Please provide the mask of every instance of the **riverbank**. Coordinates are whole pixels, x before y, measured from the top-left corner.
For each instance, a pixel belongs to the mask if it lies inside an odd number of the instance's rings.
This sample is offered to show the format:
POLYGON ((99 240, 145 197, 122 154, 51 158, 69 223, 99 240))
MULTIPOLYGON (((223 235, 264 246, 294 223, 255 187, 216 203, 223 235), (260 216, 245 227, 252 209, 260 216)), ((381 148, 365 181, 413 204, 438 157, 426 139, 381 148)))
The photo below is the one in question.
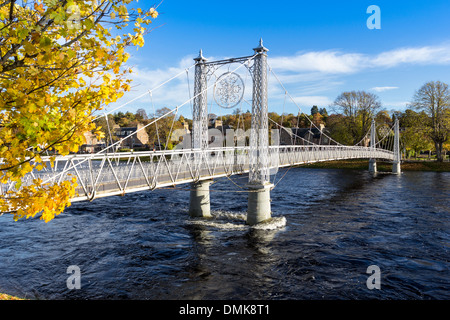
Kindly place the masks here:
MULTIPOLYGON (((323 162, 319 162, 303 165, 301 167, 310 168, 347 169, 360 170, 367 170, 369 165, 367 159, 348 159, 350 160, 329 161, 323 162)), ((443 163, 432 161, 403 161, 401 165, 401 171, 425 171, 446 172, 450 172, 450 162, 441 162, 443 163)), ((377 170, 380 172, 392 172, 392 162, 377 161, 377 170)))
POLYGON ((0 300, 25 300, 14 296, 13 296, 1 293, 0 294, 0 300))

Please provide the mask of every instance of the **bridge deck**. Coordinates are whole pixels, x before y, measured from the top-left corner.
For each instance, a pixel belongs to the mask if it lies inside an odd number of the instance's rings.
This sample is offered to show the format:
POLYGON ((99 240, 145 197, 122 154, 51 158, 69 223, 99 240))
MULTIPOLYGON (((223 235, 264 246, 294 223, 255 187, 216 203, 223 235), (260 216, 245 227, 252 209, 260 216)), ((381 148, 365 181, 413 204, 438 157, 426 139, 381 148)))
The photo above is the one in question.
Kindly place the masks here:
MULTIPOLYGON (((249 172, 249 147, 237 147, 235 148, 215 148, 202 151, 193 149, 183 150, 87 155, 75 155, 56 158, 53 170, 47 172, 43 171, 35 173, 32 176, 41 178, 44 182, 67 180, 74 174, 77 178, 78 183, 77 192, 78 196, 71 201, 79 201, 91 200, 95 198, 110 196, 188 183, 198 181, 245 173, 249 172)), ((311 145, 313 146, 269 146, 269 166, 271 174, 275 173, 278 168, 298 165, 315 162, 359 158, 374 158, 394 160, 393 152, 382 149, 373 149, 366 147, 329 146, 311 145)), ((2 185, 3 190, 14 187, 2 185)))

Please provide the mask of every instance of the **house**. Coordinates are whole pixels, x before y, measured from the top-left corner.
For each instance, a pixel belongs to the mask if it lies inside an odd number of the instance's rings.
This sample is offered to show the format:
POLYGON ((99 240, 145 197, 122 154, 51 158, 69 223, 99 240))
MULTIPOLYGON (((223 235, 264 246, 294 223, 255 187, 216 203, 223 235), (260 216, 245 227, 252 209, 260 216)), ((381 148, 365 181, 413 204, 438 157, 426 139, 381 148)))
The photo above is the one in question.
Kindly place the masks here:
POLYGON ((83 153, 95 153, 101 151, 104 147, 105 149, 105 142, 102 140, 98 140, 96 134, 94 134, 90 131, 83 133, 86 143, 81 146, 80 148, 80 152, 83 153))
POLYGON ((115 134, 120 140, 125 139, 120 143, 120 147, 133 149, 136 148, 143 148, 148 146, 149 138, 147 133, 142 124, 137 124, 137 126, 129 127, 120 127, 116 125, 113 130, 115 134))

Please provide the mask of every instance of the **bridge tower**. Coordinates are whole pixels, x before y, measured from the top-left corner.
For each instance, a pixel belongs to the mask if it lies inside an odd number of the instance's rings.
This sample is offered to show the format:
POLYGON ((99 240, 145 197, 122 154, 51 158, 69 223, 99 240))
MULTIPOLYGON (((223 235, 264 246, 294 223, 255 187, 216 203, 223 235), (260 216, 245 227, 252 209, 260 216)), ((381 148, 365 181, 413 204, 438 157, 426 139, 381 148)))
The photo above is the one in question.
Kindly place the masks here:
MULTIPOLYGON (((376 129, 375 120, 372 120, 371 130, 370 135, 370 147, 372 152, 376 151, 375 150, 376 140, 376 129)), ((374 173, 378 172, 377 171, 377 167, 376 160, 375 158, 371 158, 370 160, 369 158, 369 172, 374 173)))
MULTIPOLYGON (((206 60, 203 56, 201 49, 198 57, 194 59, 195 62, 194 88, 193 113, 193 127, 191 139, 192 139, 192 148, 198 151, 194 155, 194 167, 199 177, 199 173, 202 156, 202 151, 208 148, 208 128, 207 95, 207 71, 206 60)), ((211 180, 205 180, 203 181, 198 181, 191 184, 189 211, 190 217, 211 217, 210 210, 210 196, 209 187, 212 182, 211 180)))
POLYGON ((393 173, 397 174, 401 174, 401 156, 400 141, 399 124, 399 120, 397 119, 395 120, 394 129, 394 160, 392 170, 393 173))
POLYGON ((252 113, 249 153, 249 177, 248 186, 249 190, 248 199, 247 224, 252 225, 262 222, 271 218, 270 190, 274 187, 270 182, 269 167, 269 147, 268 124, 268 99, 267 76, 267 55, 268 49, 264 47, 261 39, 258 47, 253 49, 256 55, 254 59, 253 74, 253 90, 252 113))

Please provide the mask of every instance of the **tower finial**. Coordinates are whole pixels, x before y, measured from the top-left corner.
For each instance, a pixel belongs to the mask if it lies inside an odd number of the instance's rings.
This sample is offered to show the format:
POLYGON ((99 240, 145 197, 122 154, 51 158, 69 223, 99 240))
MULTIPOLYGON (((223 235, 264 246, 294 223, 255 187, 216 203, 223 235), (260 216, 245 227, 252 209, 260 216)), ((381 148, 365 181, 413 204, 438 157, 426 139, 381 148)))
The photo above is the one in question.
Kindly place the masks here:
POLYGON ((256 53, 263 52, 265 52, 270 51, 268 49, 263 46, 263 40, 261 36, 259 43, 259 46, 258 47, 253 49, 256 53))
POLYGON ((194 58, 194 61, 200 62, 204 62, 208 59, 204 58, 202 51, 202 49, 200 49, 199 52, 199 56, 196 58, 194 58))

